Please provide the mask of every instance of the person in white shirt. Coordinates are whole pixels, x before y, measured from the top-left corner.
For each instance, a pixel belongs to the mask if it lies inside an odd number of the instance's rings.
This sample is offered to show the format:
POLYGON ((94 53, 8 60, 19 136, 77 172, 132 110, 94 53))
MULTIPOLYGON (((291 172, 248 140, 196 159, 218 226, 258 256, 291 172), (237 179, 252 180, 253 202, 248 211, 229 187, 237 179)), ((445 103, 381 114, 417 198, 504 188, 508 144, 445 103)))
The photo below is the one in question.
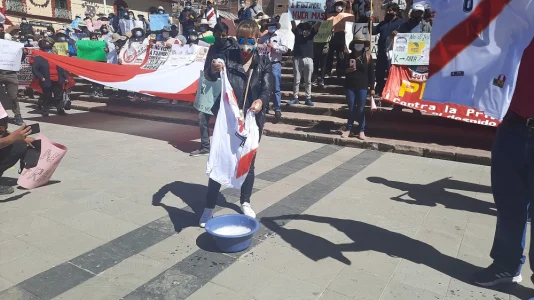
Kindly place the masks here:
POLYGON ((266 22, 265 27, 267 28, 268 32, 259 39, 258 46, 258 51, 260 55, 265 55, 270 58, 272 65, 272 71, 274 78, 274 89, 272 97, 273 105, 273 109, 275 112, 275 118, 277 123, 281 117, 281 95, 280 88, 281 78, 282 56, 284 54, 289 50, 287 43, 284 37, 277 33, 281 25, 276 19, 272 18, 266 22))
POLYGON ((217 12, 213 6, 213 5, 211 1, 207 1, 207 7, 204 12, 202 16, 202 19, 206 19, 208 23, 211 30, 213 30, 214 27, 219 17, 217 12))

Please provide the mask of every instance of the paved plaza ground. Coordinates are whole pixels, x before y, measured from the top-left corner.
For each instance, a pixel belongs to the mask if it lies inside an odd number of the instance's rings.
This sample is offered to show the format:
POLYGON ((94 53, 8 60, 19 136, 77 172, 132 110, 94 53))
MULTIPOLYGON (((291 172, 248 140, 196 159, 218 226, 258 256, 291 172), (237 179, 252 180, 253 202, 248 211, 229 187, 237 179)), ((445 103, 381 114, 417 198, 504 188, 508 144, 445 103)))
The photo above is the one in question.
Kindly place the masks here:
MULTIPOLYGON (((286 300, 290 299, 357 300, 471 300, 526 299, 534 295, 528 262, 523 271, 524 283, 495 290, 470 285, 471 274, 491 263, 489 257, 496 219, 491 193, 489 167, 484 166, 268 137, 262 139, 256 162, 256 181, 251 203, 261 224, 252 247, 243 253, 223 254, 216 250, 211 239, 197 224, 205 199, 207 179, 205 172, 207 157, 190 158, 188 152, 198 148, 198 128, 181 125, 86 112, 73 112, 67 117, 40 118, 31 108, 24 107, 28 125, 39 121, 43 133, 51 139, 68 147, 68 152, 48 185, 31 191, 17 189, 15 194, 0 198, 0 299, 129 300, 181 299, 202 300, 286 300)), ((216 215, 239 212, 239 192, 223 189, 216 215)), ((18 175, 13 168, 4 174, 14 186, 18 175)))

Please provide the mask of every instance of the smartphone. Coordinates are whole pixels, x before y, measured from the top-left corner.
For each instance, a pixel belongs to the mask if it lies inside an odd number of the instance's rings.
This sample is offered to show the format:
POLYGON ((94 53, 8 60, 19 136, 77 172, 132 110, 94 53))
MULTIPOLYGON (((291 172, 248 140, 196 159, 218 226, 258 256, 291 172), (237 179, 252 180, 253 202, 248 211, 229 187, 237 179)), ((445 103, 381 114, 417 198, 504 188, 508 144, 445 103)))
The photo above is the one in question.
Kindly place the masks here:
POLYGON ((39 123, 35 123, 27 126, 31 127, 31 134, 41 133, 40 132, 40 127, 39 123))
POLYGON ((349 63, 351 68, 356 68, 356 63, 355 59, 350 59, 349 63))

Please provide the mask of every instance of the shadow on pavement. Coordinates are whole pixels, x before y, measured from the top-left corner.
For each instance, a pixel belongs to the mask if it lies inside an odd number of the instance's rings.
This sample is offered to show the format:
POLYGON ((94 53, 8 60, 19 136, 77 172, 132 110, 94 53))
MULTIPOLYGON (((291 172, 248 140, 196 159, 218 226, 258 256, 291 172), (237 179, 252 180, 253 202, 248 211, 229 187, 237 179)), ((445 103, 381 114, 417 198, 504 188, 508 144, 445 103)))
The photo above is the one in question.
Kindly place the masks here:
MULTIPOLYGON (((5 203, 18 200, 31 193, 30 191, 21 187, 17 187, 17 190, 24 191, 22 193, 10 196, 10 197, 4 199, 0 199, 0 203, 5 203)), ((18 185, 17 184, 18 178, 6 177, 2 177, 1 180, 2 185, 14 187, 18 185)), ((59 183, 62 181, 55 180, 51 180, 46 184, 42 186, 47 186, 59 183)), ((7 196, 9 195, 4 195, 7 196)))
POLYGON ((43 122, 87 129, 101 130, 111 132, 120 133, 166 141, 175 148, 181 151, 188 152, 199 149, 200 143, 193 140, 199 139, 199 131, 198 127, 172 123, 154 121, 108 114, 103 113, 83 112, 79 112, 63 116, 52 114, 48 117, 37 116, 31 117, 26 116, 24 120, 35 122, 43 122))
MULTIPOLYGON (((179 232, 187 227, 198 226, 199 219, 204 209, 205 202, 205 198, 207 191, 207 187, 203 185, 175 181, 164 186, 157 192, 153 196, 152 204, 155 206, 160 206, 166 210, 174 226, 175 231, 179 232), (178 208, 171 206, 169 206, 161 202, 165 196, 169 192, 184 201, 187 206, 183 208, 178 208)), ((229 203, 223 195, 219 194, 217 205, 224 208, 232 209, 236 211, 240 211, 239 206, 233 203, 229 203)))
POLYGON ((467 196, 449 191, 448 189, 468 191, 480 193, 486 193, 491 194, 491 187, 473 183, 464 182, 452 179, 450 177, 441 179, 427 184, 415 184, 389 180, 381 177, 368 177, 367 180, 374 183, 383 185, 405 192, 402 194, 390 199, 393 200, 410 204, 434 207, 440 204, 449 209, 459 210, 496 216, 495 204, 480 200, 467 196), (405 195, 415 200, 407 199, 403 199, 405 195))
MULTIPOLYGON (((456 258, 443 254, 433 247, 427 244, 401 234, 359 221, 302 214, 304 215, 287 215, 261 219, 261 223, 269 229, 278 234, 281 238, 303 254, 315 261, 330 257, 350 266, 351 262, 343 253, 350 252, 375 251, 394 257, 402 258, 418 264, 422 264, 458 280, 471 285, 471 276, 482 268, 456 258), (303 220, 318 223, 328 224, 344 234, 353 241, 352 243, 336 244, 315 235, 296 229, 289 229, 282 227, 291 220, 303 220)), ((511 294, 522 299, 528 298, 534 294, 534 290, 518 285, 494 288, 490 289, 511 294)))

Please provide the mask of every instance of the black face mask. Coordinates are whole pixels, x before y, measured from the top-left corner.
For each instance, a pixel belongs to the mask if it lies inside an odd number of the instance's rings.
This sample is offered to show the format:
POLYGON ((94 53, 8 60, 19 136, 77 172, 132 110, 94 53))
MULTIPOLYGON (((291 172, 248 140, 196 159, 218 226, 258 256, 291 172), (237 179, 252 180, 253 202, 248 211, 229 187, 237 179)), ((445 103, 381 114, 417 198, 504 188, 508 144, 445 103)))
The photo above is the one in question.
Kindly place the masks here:
POLYGON ((129 15, 124 15, 123 18, 128 20, 130 18, 129 15))
POLYGON ((225 45, 228 39, 229 38, 224 37, 226 38, 224 38, 220 37, 222 38, 217 38, 215 39, 215 43, 217 46, 221 46, 225 45))
POLYGON ((394 18, 395 16, 395 14, 389 13, 391 14, 386 14, 385 17, 386 20, 390 20, 394 18))

